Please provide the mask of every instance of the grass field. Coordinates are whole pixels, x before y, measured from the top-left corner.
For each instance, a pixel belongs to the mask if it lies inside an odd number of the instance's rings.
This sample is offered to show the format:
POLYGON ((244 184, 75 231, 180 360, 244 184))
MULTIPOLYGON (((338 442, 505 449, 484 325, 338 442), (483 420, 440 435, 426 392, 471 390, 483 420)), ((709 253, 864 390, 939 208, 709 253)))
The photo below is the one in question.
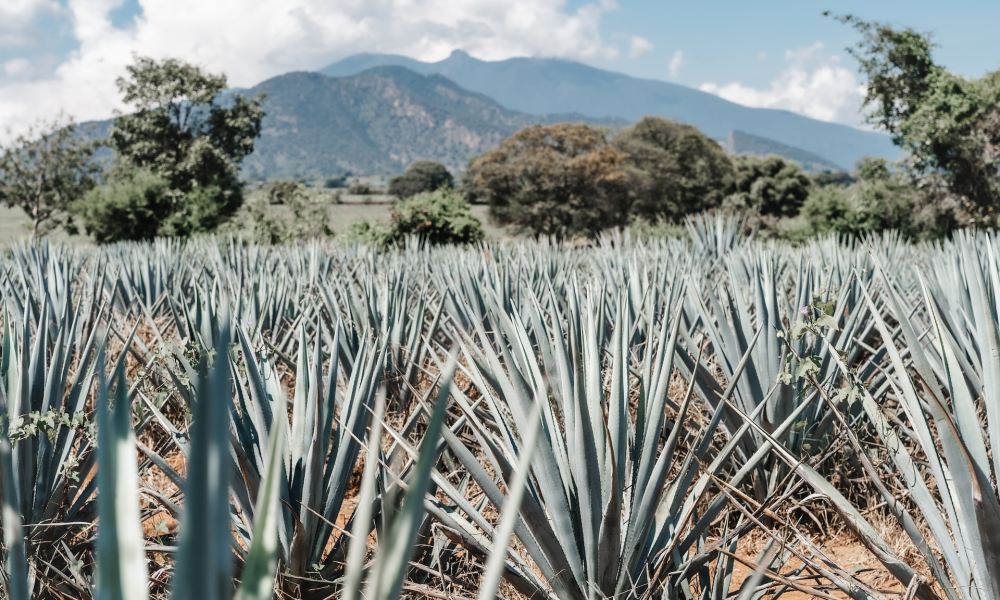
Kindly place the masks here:
MULTIPOLYGON (((343 203, 328 203, 329 225, 334 234, 344 233, 355 222, 361 220, 388 221, 392 198, 388 196, 348 196, 343 197, 343 203)), ((26 237, 30 234, 28 220, 22 211, 0 206, 0 241, 9 241, 26 237)), ((483 222, 487 237, 497 239, 504 237, 504 229, 489 222, 488 207, 482 205, 472 206, 472 213, 483 222)), ((77 243, 90 243, 86 236, 70 236, 61 231, 55 231, 47 237, 54 240, 67 240, 77 243)), ((272 210, 280 211, 282 207, 273 207, 272 210)))

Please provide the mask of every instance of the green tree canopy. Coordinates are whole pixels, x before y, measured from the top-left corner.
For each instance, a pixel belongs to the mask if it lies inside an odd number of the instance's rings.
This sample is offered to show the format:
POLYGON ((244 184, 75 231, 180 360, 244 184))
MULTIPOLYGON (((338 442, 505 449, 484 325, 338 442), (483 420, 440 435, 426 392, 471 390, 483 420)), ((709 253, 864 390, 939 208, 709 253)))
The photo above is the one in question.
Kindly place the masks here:
POLYGON ((170 189, 167 181, 145 169, 135 169, 116 175, 105 184, 90 190, 73 208, 87 224, 88 233, 100 244, 126 240, 147 240, 156 237, 160 231, 159 217, 170 210, 170 189))
POLYGON ((497 221, 536 234, 566 236, 594 234, 606 228, 627 223, 636 176, 628 166, 626 153, 610 144, 605 131, 583 124, 557 124, 546 126, 533 126, 520 131, 502 142, 499 147, 471 160, 464 179, 464 193, 471 203, 488 203, 492 215, 497 221))
POLYGON ((934 46, 928 36, 910 29, 895 29, 885 24, 865 21, 853 16, 844 16, 837 19, 854 27, 861 35, 861 41, 849 51, 858 59, 861 70, 868 80, 865 103, 869 110, 868 120, 889 132, 897 144, 910 153, 910 167, 917 175, 942 177, 949 190, 965 199, 982 215, 995 215, 1000 207, 1000 71, 995 71, 978 80, 967 79, 951 73, 933 61, 932 52, 934 46))
POLYGON ((812 180, 796 163, 787 161, 777 156, 742 155, 734 158, 734 174, 731 194, 726 198, 726 205, 751 210, 763 216, 784 217, 795 216, 808 196, 812 185, 812 180))
POLYGON ((444 165, 435 161, 421 160, 411 164, 404 173, 395 177, 389 182, 388 193, 402 199, 407 198, 423 192, 432 192, 440 189, 453 187, 453 176, 444 165))
POLYGON ((423 192, 396 202, 391 209, 391 222, 387 225, 366 220, 354 222, 346 235, 349 240, 380 246, 399 245, 411 236, 431 245, 476 243, 486 237, 480 220, 473 215, 470 206, 460 193, 452 189, 440 189, 431 192, 423 192))
POLYGON ((856 236, 886 230, 895 230, 911 239, 941 238, 951 232, 961 221, 961 211, 953 195, 929 185, 918 187, 910 173, 893 168, 883 159, 868 158, 858 162, 854 183, 848 186, 829 186, 815 187, 802 207, 801 214, 812 233, 836 233, 856 236))
POLYGON ((41 124, 18 136, 4 147, 0 147, 0 203, 23 210, 31 222, 31 236, 42 236, 60 226, 73 230, 71 205, 93 187, 97 168, 92 162, 94 147, 77 136, 74 126, 55 123, 41 124))
MULTIPOLYGON (((157 212, 154 216, 157 235, 183 235, 212 230, 235 213, 243 201, 239 170, 240 163, 252 151, 260 130, 263 114, 260 97, 249 99, 239 95, 224 95, 226 80, 225 76, 206 73, 197 66, 171 59, 161 61, 140 57, 127 70, 127 75, 116 82, 131 112, 117 117, 108 142, 116 153, 118 164, 112 176, 122 176, 132 169, 143 169, 167 182, 167 202, 157 203, 157 212)), ((88 229, 100 226, 90 221, 88 229)), ((97 215, 101 212, 91 210, 88 214, 97 215)))
POLYGON ((732 162, 722 148, 694 127, 657 117, 646 117, 614 138, 614 147, 627 157, 626 163, 635 175, 636 196, 631 208, 631 216, 652 220, 676 220, 686 215, 718 206, 724 197, 733 174, 732 162))

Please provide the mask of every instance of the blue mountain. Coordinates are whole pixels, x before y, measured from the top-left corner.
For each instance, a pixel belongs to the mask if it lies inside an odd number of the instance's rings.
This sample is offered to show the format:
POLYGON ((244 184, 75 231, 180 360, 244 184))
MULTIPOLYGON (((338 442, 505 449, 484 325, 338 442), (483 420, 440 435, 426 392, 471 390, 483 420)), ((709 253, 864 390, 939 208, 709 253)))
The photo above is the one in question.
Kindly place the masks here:
POLYGON ((895 159, 901 154, 887 135, 816 120, 789 111, 746 107, 707 93, 670 82, 638 78, 565 60, 542 58, 515 58, 499 61, 479 60, 462 51, 455 51, 445 60, 429 63, 402 56, 369 53, 350 56, 321 70, 324 74, 338 77, 354 75, 378 66, 399 66, 427 75, 442 75, 465 89, 490 97, 509 109, 535 115, 576 114, 588 117, 634 121, 646 115, 658 115, 694 125, 711 137, 724 141, 735 131, 771 140, 799 149, 844 168, 850 168, 862 157, 873 156, 895 159))

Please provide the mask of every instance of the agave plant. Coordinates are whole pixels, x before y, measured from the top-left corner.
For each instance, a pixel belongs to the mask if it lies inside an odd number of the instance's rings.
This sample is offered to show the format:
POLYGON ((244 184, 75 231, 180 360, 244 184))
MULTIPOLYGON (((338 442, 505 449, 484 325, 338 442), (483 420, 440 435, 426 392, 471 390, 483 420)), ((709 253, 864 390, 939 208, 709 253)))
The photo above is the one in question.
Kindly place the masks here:
MULTIPOLYGON (((691 369, 699 396, 711 407, 720 408, 720 385, 711 372, 715 367, 723 372, 724 380, 734 386, 733 397, 742 415, 752 414, 760 404, 759 422, 765 431, 773 432, 795 411, 798 415, 795 426, 785 430, 780 440, 784 446, 799 455, 822 456, 833 437, 835 422, 826 403, 818 401, 817 392, 793 374, 801 370, 812 370, 818 379, 832 386, 836 368, 832 360, 834 354, 843 355, 848 361, 865 354, 865 349, 856 342, 867 338, 872 327, 861 298, 861 289, 869 280, 874 269, 836 263, 822 270, 819 263, 800 257, 794 262, 770 249, 757 248, 750 252, 737 252, 725 257, 722 282, 714 289, 704 286, 692 287, 687 299, 697 315, 695 331, 704 332, 711 345, 700 368, 691 369), (820 323, 826 338, 801 335, 807 325, 820 323), (852 276, 852 266, 859 276, 852 276)), ((787 482, 788 468, 775 456, 762 463, 760 472, 754 475, 751 490, 760 502, 773 495, 782 482, 787 482)), ((748 457, 766 440, 754 430, 750 430, 736 451, 748 457)), ((731 435, 743 425, 741 415, 728 409, 722 426, 731 435)))
MULTIPOLYGON (((709 468, 712 434, 719 426, 722 411, 717 411, 701 429, 690 422, 691 388, 681 397, 668 397, 681 323, 676 308, 644 334, 645 347, 630 346, 630 334, 638 324, 630 315, 625 298, 607 307, 599 294, 580 290, 578 296, 569 296, 565 313, 552 298, 508 315, 498 298, 489 306, 495 333, 480 329, 462 339, 463 354, 478 400, 456 393, 464 418, 443 433, 448 446, 495 507, 504 507, 505 516, 496 528, 464 499, 450 493, 451 509, 445 503, 432 512, 475 552, 495 556, 486 584, 494 586, 497 550, 507 548, 503 576, 523 593, 535 597, 574 598, 637 597, 669 598, 686 596, 700 589, 711 597, 727 597, 733 563, 717 549, 735 543, 735 537, 714 545, 707 540, 712 517, 705 519, 696 507, 718 494, 707 487, 695 488, 700 476, 710 479, 729 465, 721 461, 709 468), (479 456, 458 436, 465 427, 475 439, 479 456), (507 536, 512 534, 531 562, 507 547, 507 536), (530 444, 533 460, 524 460, 530 444)), ((676 296, 669 305, 679 306, 676 296)))
MULTIPOLYGON (((288 444, 281 459, 289 476, 281 483, 280 555, 289 575, 297 581, 308 577, 320 581, 333 581, 341 571, 346 539, 333 526, 344 507, 349 481, 358 465, 365 434, 372 422, 374 400, 380 385, 386 354, 385 343, 364 343, 348 370, 343 392, 338 391, 339 362, 336 352, 329 356, 327 375, 323 373, 324 357, 317 334, 315 344, 309 344, 304 326, 301 330, 290 425, 284 411, 278 409, 287 402, 277 372, 266 356, 258 356, 243 332, 238 332, 243 366, 233 363, 234 372, 242 372, 236 394, 238 409, 232 413, 235 436, 234 451, 239 460, 240 481, 236 487, 236 496, 244 514, 252 515, 255 492, 267 466, 265 448, 273 432, 289 429, 288 444)), ((332 345, 338 347, 339 327, 332 345)))
MULTIPOLYGON (((995 403, 990 401, 998 393, 996 372, 1000 372, 1000 322, 997 317, 1000 282, 997 254, 991 245, 984 256, 960 255, 967 302, 952 310, 970 320, 953 322, 938 303, 945 293, 922 284, 926 333, 914 324, 904 299, 883 270, 884 302, 895 327, 878 310, 873 291, 864 293, 887 355, 889 376, 884 386, 872 387, 845 362, 839 364, 845 375, 851 377, 860 391, 859 401, 878 435, 894 468, 887 476, 874 468, 866 469, 872 485, 885 499, 889 508, 918 551, 936 586, 919 583, 916 574, 885 549, 885 543, 852 507, 843 507, 860 535, 893 574, 926 598, 937 597, 937 589, 951 600, 995 598, 1000 592, 1000 497, 997 492, 997 457, 989 451, 1000 437, 1000 420, 995 403), (977 353, 957 344, 963 335, 975 336, 977 353), (883 394, 898 403, 899 415, 885 412, 883 394), (892 490, 905 489, 909 502, 901 502, 892 490), (906 352, 897 346, 897 338, 906 343, 906 352)), ((810 481, 818 487, 829 486, 815 475, 810 481)))

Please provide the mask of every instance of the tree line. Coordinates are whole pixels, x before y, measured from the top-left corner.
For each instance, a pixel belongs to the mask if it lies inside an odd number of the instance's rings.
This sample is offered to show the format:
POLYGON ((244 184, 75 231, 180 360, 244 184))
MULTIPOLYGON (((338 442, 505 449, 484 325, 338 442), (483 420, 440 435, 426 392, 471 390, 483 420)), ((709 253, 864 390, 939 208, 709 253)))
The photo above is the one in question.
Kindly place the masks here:
MULTIPOLYGON (((406 235, 425 235, 435 241, 475 241, 483 236, 467 204, 487 204, 493 220, 527 234, 564 237, 593 236, 608 228, 665 228, 693 213, 714 210, 742 211, 761 233, 795 240, 826 232, 856 235, 893 228, 912 238, 939 237, 960 226, 997 227, 1000 204, 1000 70, 975 80, 954 75, 933 60, 934 44, 928 35, 842 15, 836 19, 858 30, 860 41, 850 49, 868 82, 865 101, 869 123, 889 133, 907 156, 896 164, 871 158, 858 164, 853 173, 810 174, 781 157, 731 156, 694 127, 651 116, 621 131, 570 123, 529 127, 509 137, 496 148, 473 159, 458 182, 440 163, 418 161, 390 183, 389 192, 400 198, 388 227, 362 223, 351 234, 366 240, 397 240, 406 235)), ((114 159, 100 166, 94 160, 95 144, 85 141, 70 124, 58 123, 28 132, 0 150, 0 203, 24 209, 35 236, 59 228, 82 228, 98 242, 190 235, 217 230, 244 205, 245 190, 238 173, 242 160, 252 152, 264 117, 261 99, 226 92, 226 78, 177 60, 138 59, 116 83, 129 110, 116 117, 107 141, 114 159)), ((314 221, 317 217, 295 192, 290 194, 293 215, 314 221)), ((292 227, 265 235, 274 241, 304 230, 328 233, 328 227, 292 227)))

